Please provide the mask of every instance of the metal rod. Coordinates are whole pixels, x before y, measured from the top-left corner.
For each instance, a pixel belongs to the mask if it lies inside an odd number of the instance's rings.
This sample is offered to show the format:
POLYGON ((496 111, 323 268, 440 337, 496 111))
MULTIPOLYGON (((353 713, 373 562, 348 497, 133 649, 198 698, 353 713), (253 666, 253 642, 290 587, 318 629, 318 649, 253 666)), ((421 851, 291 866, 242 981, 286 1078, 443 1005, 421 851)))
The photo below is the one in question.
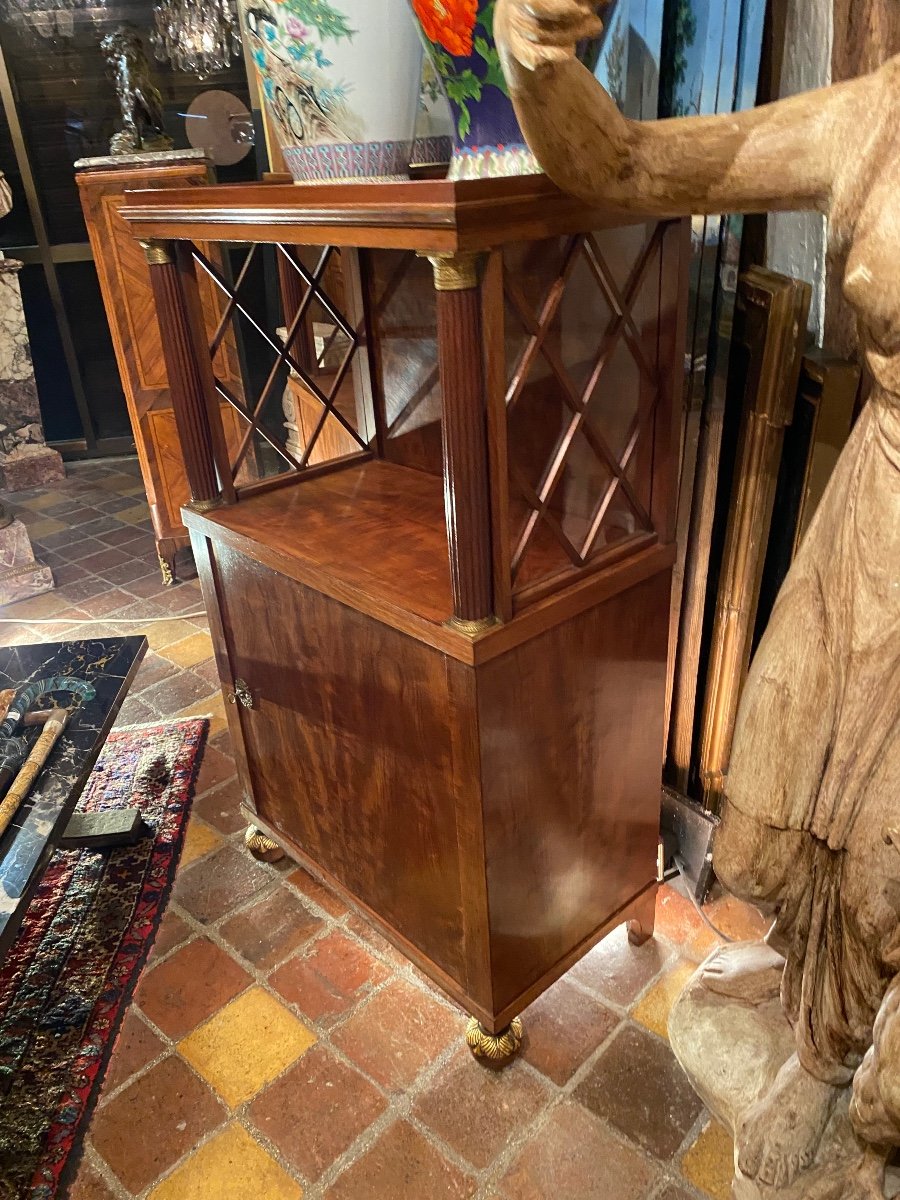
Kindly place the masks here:
MULTIPOLYGON (((92 250, 88 242, 77 243, 60 243, 50 246, 50 257, 54 263, 94 262, 92 250)), ((3 248, 6 255, 28 264, 42 264, 43 260, 40 246, 33 244, 18 246, 7 246, 3 248)))

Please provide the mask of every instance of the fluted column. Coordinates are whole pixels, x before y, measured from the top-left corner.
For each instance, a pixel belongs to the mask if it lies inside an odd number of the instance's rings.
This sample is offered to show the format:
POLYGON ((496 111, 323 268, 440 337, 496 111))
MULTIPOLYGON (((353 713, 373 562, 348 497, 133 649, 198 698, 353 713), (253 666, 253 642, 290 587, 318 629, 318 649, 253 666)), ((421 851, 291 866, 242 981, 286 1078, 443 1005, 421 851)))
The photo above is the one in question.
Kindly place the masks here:
POLYGON ((217 404, 197 288, 197 283, 189 247, 169 241, 147 241, 142 243, 146 255, 160 330, 163 354, 167 370, 169 389, 192 501, 198 503, 215 501, 221 493, 216 464, 215 440, 210 418, 210 408, 217 404))
POLYGON ((452 624, 472 634, 494 621, 489 477, 479 278, 479 255, 461 252, 453 254, 428 256, 432 264, 437 298, 437 326, 441 385, 445 506, 453 601, 452 624))

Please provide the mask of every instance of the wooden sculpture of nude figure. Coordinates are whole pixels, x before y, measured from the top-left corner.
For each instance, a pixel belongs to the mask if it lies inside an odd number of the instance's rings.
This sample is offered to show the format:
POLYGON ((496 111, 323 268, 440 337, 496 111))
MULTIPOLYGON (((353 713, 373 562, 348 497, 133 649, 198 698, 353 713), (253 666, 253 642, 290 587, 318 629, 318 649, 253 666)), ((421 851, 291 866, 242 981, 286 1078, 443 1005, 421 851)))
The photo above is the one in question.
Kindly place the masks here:
POLYGON ((781 592, 746 683, 727 782, 727 801, 713 856, 718 877, 737 896, 773 910, 777 920, 767 945, 722 953, 706 967, 704 984, 717 994, 759 1004, 779 981, 790 1056, 736 1126, 739 1175, 755 1182, 762 1195, 880 1197, 887 1148, 900 1144, 900 57, 869 76, 737 114, 639 123, 625 120, 603 88, 575 58, 575 45, 600 27, 590 0, 498 0, 496 29, 503 65, 524 135, 543 168, 560 187, 582 199, 662 218, 707 213, 815 209, 828 213, 830 237, 845 264, 844 289, 858 316, 861 351, 875 384, 781 592), (847 1098, 860 1169, 842 1182, 802 1189, 796 1183, 815 1163, 826 1127, 847 1098))

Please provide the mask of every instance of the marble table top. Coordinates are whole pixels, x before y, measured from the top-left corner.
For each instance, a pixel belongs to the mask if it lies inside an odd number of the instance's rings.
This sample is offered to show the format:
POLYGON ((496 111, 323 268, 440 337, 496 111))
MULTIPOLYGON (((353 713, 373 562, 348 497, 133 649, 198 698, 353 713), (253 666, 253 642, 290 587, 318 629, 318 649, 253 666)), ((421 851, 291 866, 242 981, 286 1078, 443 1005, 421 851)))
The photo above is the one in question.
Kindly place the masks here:
POLYGON ((151 151, 134 152, 125 154, 83 158, 74 163, 74 170, 101 169, 113 169, 144 165, 165 164, 187 160, 193 161, 205 158, 207 153, 202 149, 185 149, 181 150, 151 151))
MULTIPOLYGON (((27 682, 55 675, 73 676, 92 682, 96 696, 75 711, 29 794, 0 841, 0 957, 12 942, 42 873, 61 837, 146 651, 148 642, 142 635, 0 648, 0 689, 18 687, 27 682)), ((31 740, 40 733, 40 726, 29 729, 31 740)))

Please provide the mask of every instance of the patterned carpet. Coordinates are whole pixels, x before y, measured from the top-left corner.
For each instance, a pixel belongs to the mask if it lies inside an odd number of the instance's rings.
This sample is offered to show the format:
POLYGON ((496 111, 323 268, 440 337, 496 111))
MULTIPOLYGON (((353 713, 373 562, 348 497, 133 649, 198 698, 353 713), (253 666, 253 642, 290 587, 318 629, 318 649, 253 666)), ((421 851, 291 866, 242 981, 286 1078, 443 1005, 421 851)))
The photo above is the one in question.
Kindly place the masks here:
POLYGON ((179 856, 208 722, 194 719, 113 731, 86 788, 79 807, 87 812, 128 805, 141 808, 146 832, 136 845, 108 851, 58 851, 51 862, 16 942, 0 966, 0 1196, 5 1200, 48 1200, 56 1196, 98 1091, 116 1029, 159 925, 179 856))

